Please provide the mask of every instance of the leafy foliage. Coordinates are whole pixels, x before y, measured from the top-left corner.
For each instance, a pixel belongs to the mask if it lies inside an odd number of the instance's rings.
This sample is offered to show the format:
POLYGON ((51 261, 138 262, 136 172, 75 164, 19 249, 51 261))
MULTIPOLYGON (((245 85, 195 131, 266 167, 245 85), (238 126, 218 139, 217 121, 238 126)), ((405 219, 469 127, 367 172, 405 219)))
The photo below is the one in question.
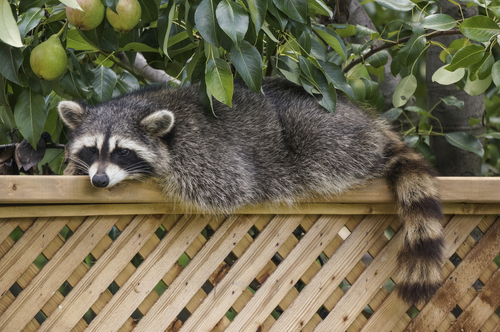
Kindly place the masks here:
MULTIPOLYGON (((428 151, 428 136, 445 134, 429 125, 427 120, 433 117, 432 110, 416 109, 407 103, 422 83, 419 79, 419 63, 430 44, 442 47, 442 67, 433 74, 433 80, 441 84, 452 84, 472 95, 486 94, 496 106, 500 82, 500 48, 498 44, 500 8, 500 0, 464 1, 469 6, 480 6, 483 15, 457 20, 440 12, 435 1, 374 0, 383 25, 380 33, 359 25, 341 24, 324 25, 324 15, 332 19, 333 10, 322 0, 139 0, 142 14, 140 23, 131 31, 124 33, 116 32, 106 19, 94 30, 81 31, 67 23, 65 7, 78 8, 77 0, 54 1, 0 0, 0 133, 0 143, 18 143, 25 139, 35 148, 43 132, 48 132, 55 142, 65 143, 66 138, 56 111, 57 102, 62 99, 84 100, 90 104, 96 104, 151 83, 141 70, 133 67, 138 52, 144 54, 149 66, 166 72, 178 84, 200 84, 199 99, 208 108, 213 107, 214 99, 231 107, 234 79, 240 77, 254 93, 259 93, 264 75, 280 75, 302 86, 308 92, 316 96, 326 111, 335 112, 338 93, 344 93, 354 100, 381 108, 383 98, 378 88, 378 82, 384 79, 384 69, 392 56, 391 73, 402 77, 394 92, 393 99, 394 108, 384 113, 383 117, 392 122, 408 111, 420 116, 420 122, 402 134, 417 137, 406 140, 422 151, 428 151), (38 78, 30 67, 29 58, 34 48, 54 35, 58 36, 65 50, 68 61, 64 74, 52 81, 45 81, 38 78), (463 38, 447 45, 436 42, 432 38, 441 34, 462 34, 463 38)), ((498 168, 498 129, 496 112, 485 119, 489 122, 484 147, 477 138, 465 133, 453 133, 445 136, 451 144, 483 156, 498 168)), ((102 0, 103 5, 115 11, 119 0, 102 0)), ((444 97, 443 102, 459 106, 460 101, 444 97)), ((61 155, 53 165, 59 169, 61 155)))

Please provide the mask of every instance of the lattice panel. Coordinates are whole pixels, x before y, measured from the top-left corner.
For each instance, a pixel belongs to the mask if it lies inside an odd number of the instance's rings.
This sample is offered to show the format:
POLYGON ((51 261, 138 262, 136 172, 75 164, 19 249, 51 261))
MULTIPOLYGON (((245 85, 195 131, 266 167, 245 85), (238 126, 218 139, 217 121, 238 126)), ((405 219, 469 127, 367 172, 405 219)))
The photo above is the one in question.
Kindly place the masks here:
POLYGON ((463 331, 500 332, 500 218, 494 215, 447 215, 444 220, 447 260, 443 267, 443 286, 429 303, 417 306, 405 305, 392 290, 397 283, 396 259, 400 244, 399 222, 394 215, 246 215, 221 216, 201 215, 138 215, 134 216, 106 216, 0 219, 0 331, 182 331, 272 332, 307 331, 463 331))

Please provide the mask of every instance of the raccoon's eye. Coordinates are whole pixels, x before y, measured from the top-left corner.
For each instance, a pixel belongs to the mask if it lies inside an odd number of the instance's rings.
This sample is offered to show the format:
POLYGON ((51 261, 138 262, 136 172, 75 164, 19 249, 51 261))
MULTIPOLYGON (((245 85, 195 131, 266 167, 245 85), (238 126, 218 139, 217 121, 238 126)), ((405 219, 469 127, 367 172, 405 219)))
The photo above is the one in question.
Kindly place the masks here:
POLYGON ((96 147, 89 147, 87 148, 90 153, 95 154, 97 151, 96 147))
POLYGON ((122 149, 118 151, 118 154, 121 156, 125 156, 129 154, 130 150, 128 149, 122 149))

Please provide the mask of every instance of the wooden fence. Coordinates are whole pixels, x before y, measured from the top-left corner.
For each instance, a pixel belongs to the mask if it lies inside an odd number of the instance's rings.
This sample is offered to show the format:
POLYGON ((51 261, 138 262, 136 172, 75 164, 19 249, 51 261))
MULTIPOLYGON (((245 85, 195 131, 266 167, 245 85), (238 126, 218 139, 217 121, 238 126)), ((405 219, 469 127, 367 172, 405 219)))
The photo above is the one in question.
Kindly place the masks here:
POLYGON ((384 181, 376 181, 367 186, 336 197, 302 201, 293 206, 262 205, 245 208, 232 215, 206 215, 184 209, 174 202, 163 202, 156 188, 147 183, 127 182, 109 190, 91 188, 87 177, 2 176, 0 183, 0 331, 188 331, 269 332, 312 331, 465 331, 500 332, 500 178, 442 178, 438 180, 445 213, 446 262, 443 267, 443 286, 429 303, 416 306, 405 305, 392 290, 399 281, 396 274, 396 255, 400 246, 399 222, 394 214, 393 196, 384 181))

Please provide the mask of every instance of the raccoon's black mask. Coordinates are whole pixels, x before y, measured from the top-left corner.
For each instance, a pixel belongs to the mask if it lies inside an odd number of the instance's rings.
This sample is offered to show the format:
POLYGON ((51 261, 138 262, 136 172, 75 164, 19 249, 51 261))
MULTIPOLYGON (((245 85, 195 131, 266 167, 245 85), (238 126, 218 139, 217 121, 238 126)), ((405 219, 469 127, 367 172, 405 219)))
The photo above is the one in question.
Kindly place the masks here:
MULTIPOLYGON (((88 174, 93 185, 97 187, 110 187, 126 179, 139 179, 154 173, 153 161, 154 157, 148 148, 144 135, 152 139, 162 137, 170 132, 174 124, 174 114, 167 110, 159 110, 151 113, 141 119, 136 119, 140 134, 133 135, 130 131, 111 124, 104 125, 103 122, 108 122, 103 118, 111 114, 103 114, 102 108, 98 112, 90 106, 70 101, 61 101, 58 107, 61 120, 72 130, 72 139, 67 152, 72 174, 88 174)), ((119 113, 115 122, 120 123, 119 113)))

